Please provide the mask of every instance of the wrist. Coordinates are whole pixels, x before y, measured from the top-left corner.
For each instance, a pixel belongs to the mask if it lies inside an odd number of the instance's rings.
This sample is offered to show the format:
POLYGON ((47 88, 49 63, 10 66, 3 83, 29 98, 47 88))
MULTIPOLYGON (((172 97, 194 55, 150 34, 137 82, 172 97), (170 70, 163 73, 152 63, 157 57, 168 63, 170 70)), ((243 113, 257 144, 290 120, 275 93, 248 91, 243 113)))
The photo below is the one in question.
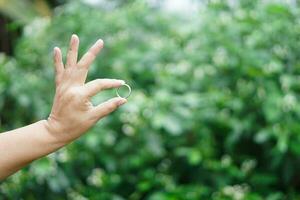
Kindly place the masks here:
POLYGON ((58 136, 61 135, 55 130, 53 129, 48 120, 41 120, 40 122, 42 125, 45 131, 44 133, 45 137, 46 140, 57 148, 60 148, 68 144, 68 141, 65 141, 61 139, 62 138, 58 136))

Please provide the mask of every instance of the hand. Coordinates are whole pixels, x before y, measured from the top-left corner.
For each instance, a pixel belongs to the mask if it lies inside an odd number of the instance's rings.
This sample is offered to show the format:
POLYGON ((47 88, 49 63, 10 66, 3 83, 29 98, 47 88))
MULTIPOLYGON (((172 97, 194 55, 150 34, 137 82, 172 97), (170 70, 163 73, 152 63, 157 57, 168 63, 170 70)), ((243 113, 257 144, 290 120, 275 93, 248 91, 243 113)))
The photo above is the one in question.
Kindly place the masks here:
POLYGON ((111 79, 96 79, 85 84, 86 79, 89 67, 103 47, 103 42, 100 38, 77 63, 77 60, 79 43, 79 39, 76 35, 72 35, 70 42, 70 47, 68 52, 65 67, 62 61, 62 55, 61 50, 57 47, 54 48, 54 59, 56 75, 56 92, 51 113, 46 123, 46 126, 51 135, 58 139, 59 142, 67 143, 79 137, 91 127, 99 120, 113 111, 123 104, 127 102, 126 99, 118 97, 111 99, 97 106, 93 106, 90 100, 90 98, 102 90, 106 89, 119 87, 126 82, 121 80, 111 79))

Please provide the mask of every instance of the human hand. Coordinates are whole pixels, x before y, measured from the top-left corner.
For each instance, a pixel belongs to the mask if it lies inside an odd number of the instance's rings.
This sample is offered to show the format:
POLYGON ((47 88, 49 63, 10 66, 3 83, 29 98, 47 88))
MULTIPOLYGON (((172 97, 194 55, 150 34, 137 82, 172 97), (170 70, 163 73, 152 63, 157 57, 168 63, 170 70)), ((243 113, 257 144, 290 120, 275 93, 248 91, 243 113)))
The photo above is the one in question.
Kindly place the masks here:
POLYGON ((54 60, 56 75, 56 92, 52 109, 48 119, 46 123, 46 127, 51 135, 55 137, 60 142, 67 143, 79 137, 96 123, 100 119, 112 112, 120 106, 127 102, 127 100, 123 98, 117 97, 95 106, 90 101, 91 97, 95 95, 103 89, 116 88, 121 86, 126 83, 122 80, 110 79, 98 79, 85 83, 89 67, 103 47, 103 41, 99 39, 77 63, 79 39, 76 35, 72 35, 68 52, 65 67, 62 61, 62 55, 61 50, 57 47, 54 48, 54 60))

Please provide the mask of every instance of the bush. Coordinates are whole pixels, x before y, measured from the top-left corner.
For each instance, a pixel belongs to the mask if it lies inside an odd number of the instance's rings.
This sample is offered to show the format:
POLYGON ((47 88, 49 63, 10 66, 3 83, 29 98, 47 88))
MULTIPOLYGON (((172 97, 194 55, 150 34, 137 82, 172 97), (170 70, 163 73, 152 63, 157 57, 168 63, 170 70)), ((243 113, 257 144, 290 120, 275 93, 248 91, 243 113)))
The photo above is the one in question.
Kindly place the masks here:
MULTIPOLYGON (((16 46, 15 59, 1 62, 0 81, 2 111, 1 120, 10 129, 47 117, 54 93, 53 74, 51 55, 54 45, 61 46, 66 53, 69 38, 72 33, 77 33, 81 39, 80 55, 99 37, 103 38, 106 46, 97 60, 91 67, 89 79, 109 77, 125 79, 132 87, 133 91, 128 104, 99 123, 82 138, 57 152, 35 162, 1 184, 0 191, 5 198, 14 199, 132 199, 168 200, 179 199, 206 199, 223 200, 227 199, 272 200, 300 198, 299 189, 300 144, 299 121, 300 105, 297 101, 300 89, 299 73, 300 69, 299 55, 300 37, 299 8, 288 4, 253 1, 243 1, 234 4, 218 1, 208 2, 195 18, 181 18, 164 12, 139 1, 134 1, 116 8, 94 7, 81 3, 70 3, 58 8, 52 20, 38 19, 24 29, 24 34, 16 46)), ((92 99, 97 103, 114 96, 114 92, 107 92, 92 99)))

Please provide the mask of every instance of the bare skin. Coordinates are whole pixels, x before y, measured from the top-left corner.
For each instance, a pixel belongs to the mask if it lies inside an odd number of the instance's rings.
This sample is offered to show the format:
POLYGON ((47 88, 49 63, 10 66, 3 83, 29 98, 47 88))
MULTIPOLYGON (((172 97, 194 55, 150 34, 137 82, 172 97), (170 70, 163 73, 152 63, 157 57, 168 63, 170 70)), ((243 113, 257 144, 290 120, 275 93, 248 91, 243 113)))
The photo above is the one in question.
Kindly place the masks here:
POLYGON ((85 83, 89 67, 103 47, 103 40, 98 40, 78 62, 77 60, 79 43, 79 39, 76 35, 72 35, 65 65, 63 63, 61 50, 57 47, 54 48, 54 62, 56 75, 55 79, 56 87, 56 91, 51 112, 47 120, 42 120, 27 126, 0 134, 0 180, 14 173, 31 162, 46 155, 55 151, 71 142, 82 135, 94 125, 98 121, 115 110, 120 106, 127 102, 124 98, 117 97, 95 106, 90 101, 91 97, 99 93, 101 90, 119 87, 125 83, 123 80, 109 79, 98 79, 85 83))

